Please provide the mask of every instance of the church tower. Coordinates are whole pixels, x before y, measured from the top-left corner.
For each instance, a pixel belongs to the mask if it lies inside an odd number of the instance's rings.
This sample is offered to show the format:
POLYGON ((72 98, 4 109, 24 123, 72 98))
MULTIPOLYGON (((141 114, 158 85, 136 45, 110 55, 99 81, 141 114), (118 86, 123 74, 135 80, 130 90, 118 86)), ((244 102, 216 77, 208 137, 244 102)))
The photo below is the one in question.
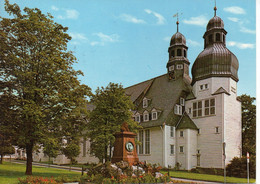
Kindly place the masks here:
POLYGON ((190 63, 188 59, 187 58, 187 54, 188 48, 186 45, 186 39, 179 31, 179 23, 178 19, 176 23, 177 25, 177 32, 173 35, 171 39, 169 49, 168 47, 169 59, 167 65, 167 69, 169 77, 169 79, 177 79, 182 78, 186 80, 189 84, 191 81, 191 79, 189 75, 189 67, 190 63))
POLYGON ((214 17, 209 20, 204 37, 204 49, 197 57, 192 67, 192 83, 193 93, 195 97, 194 99, 186 100, 186 111, 192 119, 199 129, 198 133, 197 162, 197 166, 204 167, 224 168, 224 153, 226 156, 226 165, 234 156, 241 157, 241 143, 242 139, 241 134, 241 102, 238 100, 237 95, 238 69, 239 65, 237 57, 226 47, 226 38, 227 32, 224 28, 224 23, 222 19, 216 15, 217 8, 214 6, 214 17))

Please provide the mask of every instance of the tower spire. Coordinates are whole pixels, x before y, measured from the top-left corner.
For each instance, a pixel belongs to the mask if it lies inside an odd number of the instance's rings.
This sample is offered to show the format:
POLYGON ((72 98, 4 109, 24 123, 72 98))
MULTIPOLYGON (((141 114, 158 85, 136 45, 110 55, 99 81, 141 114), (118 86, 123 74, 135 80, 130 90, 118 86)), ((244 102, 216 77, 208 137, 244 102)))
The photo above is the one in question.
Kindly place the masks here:
POLYGON ((214 12, 214 16, 216 16, 217 7, 216 6, 216 0, 215 1, 214 12))
MULTIPOLYGON (((177 13, 173 15, 173 17, 177 17, 176 26, 177 24, 177 32, 179 32, 179 13, 177 13)), ((182 14, 182 13, 181 12, 181 14, 182 14)))

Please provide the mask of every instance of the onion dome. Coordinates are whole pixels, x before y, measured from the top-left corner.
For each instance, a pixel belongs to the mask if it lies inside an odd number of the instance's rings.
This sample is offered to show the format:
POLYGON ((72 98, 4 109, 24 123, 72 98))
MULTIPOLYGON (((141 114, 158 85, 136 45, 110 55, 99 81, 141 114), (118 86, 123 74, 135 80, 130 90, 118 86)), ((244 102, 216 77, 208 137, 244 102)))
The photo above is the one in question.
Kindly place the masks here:
POLYGON ((208 22, 207 29, 203 37, 204 39, 204 50, 199 54, 194 63, 192 67, 192 86, 196 81, 212 77, 230 77, 237 82, 238 80, 238 71, 239 65, 237 57, 228 49, 226 47, 226 42, 225 38, 227 33, 224 28, 224 23, 222 19, 216 16, 216 7, 215 10, 215 16, 208 22))
POLYGON ((186 45, 186 40, 184 36, 179 32, 176 32, 172 37, 170 42, 170 46, 173 45, 186 45))
POLYGON ((224 29, 224 24, 223 20, 219 17, 217 16, 215 16, 211 19, 210 20, 207 25, 207 31, 210 31, 212 29, 224 29))
POLYGON ((168 50, 169 55, 169 59, 166 66, 169 76, 170 79, 177 79, 181 78, 188 82, 189 84, 191 83, 191 79, 189 75, 189 65, 190 63, 187 57, 187 54, 188 48, 186 45, 186 40, 183 34, 180 34, 178 24, 179 26, 179 21, 176 22, 177 26, 177 32, 172 36, 168 50))

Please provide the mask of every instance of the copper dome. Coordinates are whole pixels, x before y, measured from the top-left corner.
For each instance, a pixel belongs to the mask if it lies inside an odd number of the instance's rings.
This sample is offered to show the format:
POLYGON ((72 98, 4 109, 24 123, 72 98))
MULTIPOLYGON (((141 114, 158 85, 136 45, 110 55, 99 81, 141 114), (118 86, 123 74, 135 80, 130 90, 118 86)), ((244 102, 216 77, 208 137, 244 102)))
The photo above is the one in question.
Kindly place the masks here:
POLYGON ((186 40, 184 36, 179 32, 178 32, 174 34, 171 39, 170 45, 186 45, 186 40))
POLYGON ((236 81, 238 81, 238 70, 239 64, 236 56, 224 46, 225 45, 220 43, 216 43, 206 48, 198 55, 192 67, 192 84, 199 80, 204 79, 211 77, 230 77, 236 81))
POLYGON ((194 63, 192 67, 192 86, 196 81, 212 77, 230 77, 236 81, 238 81, 238 69, 239 65, 237 57, 228 49, 226 47, 225 41, 225 37, 227 33, 224 28, 224 24, 223 20, 219 17, 215 15, 212 19, 208 22, 207 29, 203 37, 205 41, 204 44, 204 50, 199 54, 194 63))
POLYGON ((220 29, 224 29, 224 24, 223 20, 219 17, 217 16, 215 16, 211 19, 210 20, 207 25, 207 31, 208 31, 212 29, 217 29, 215 28, 220 29))

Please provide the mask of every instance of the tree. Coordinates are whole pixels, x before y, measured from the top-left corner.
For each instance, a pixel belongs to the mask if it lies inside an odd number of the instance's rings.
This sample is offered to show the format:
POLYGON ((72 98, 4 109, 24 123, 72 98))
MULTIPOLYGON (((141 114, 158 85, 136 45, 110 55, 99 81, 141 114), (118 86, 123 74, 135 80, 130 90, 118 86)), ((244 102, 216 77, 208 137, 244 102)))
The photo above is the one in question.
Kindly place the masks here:
POLYGON ((50 138, 47 140, 48 142, 44 144, 44 146, 43 150, 44 154, 48 155, 49 159, 49 165, 50 163, 50 158, 53 157, 51 158, 56 158, 58 155, 61 148, 60 148, 58 140, 54 138, 50 138))
POLYGON ((1 157, 0 164, 4 163, 3 162, 3 157, 6 155, 10 154, 14 154, 15 152, 15 150, 11 143, 10 137, 9 139, 6 138, 8 137, 0 134, 0 155, 1 157))
POLYGON ((240 96, 242 108, 242 154, 245 155, 248 151, 250 154, 251 155, 255 155, 256 153, 256 106, 253 104, 255 100, 255 98, 245 94, 244 94, 240 96))
MULTIPOLYGON (((13 131, 13 137, 15 144, 22 148, 26 149, 27 158, 26 169, 26 175, 32 175, 32 153, 36 145, 44 145, 50 137, 60 140, 65 137, 78 137, 72 134, 81 134, 79 130, 83 130, 85 121, 83 116, 79 114, 84 111, 86 100, 86 96, 90 94, 90 89, 85 85, 81 85, 77 77, 84 74, 80 71, 75 71, 71 66, 77 61, 72 52, 67 50, 67 44, 71 38, 66 32, 68 28, 54 22, 53 18, 50 14, 46 15, 36 8, 32 9, 28 8, 24 8, 24 15, 17 4, 11 4, 6 0, 5 3, 5 9, 12 18, 6 18, 0 17, 0 63, 0 78, 1 86, 0 96, 7 94, 7 99, 13 99, 11 106, 8 108, 15 111, 15 118, 6 125, 8 129, 13 131), (65 126, 69 125, 70 129, 65 126)), ((5 121, 9 116, 7 113, 4 117, 5 121)))
POLYGON ((105 88, 103 87, 96 89, 96 94, 92 97, 91 101, 95 107, 93 111, 90 114, 89 123, 88 121, 87 128, 88 132, 87 133, 91 143, 91 154, 94 154, 100 161, 105 160, 105 162, 111 159, 112 146, 113 146, 115 139, 113 135, 120 130, 120 128, 123 122, 127 122, 129 126, 130 130, 137 132, 136 131, 139 126, 136 122, 132 120, 132 112, 129 110, 134 108, 133 104, 129 96, 126 95, 122 85, 111 83, 105 88))
POLYGON ((79 143, 80 142, 74 141, 70 142, 66 145, 67 146, 63 148, 63 152, 65 156, 69 159, 70 159, 70 165, 74 163, 75 163, 75 158, 80 154, 80 150, 79 143))

